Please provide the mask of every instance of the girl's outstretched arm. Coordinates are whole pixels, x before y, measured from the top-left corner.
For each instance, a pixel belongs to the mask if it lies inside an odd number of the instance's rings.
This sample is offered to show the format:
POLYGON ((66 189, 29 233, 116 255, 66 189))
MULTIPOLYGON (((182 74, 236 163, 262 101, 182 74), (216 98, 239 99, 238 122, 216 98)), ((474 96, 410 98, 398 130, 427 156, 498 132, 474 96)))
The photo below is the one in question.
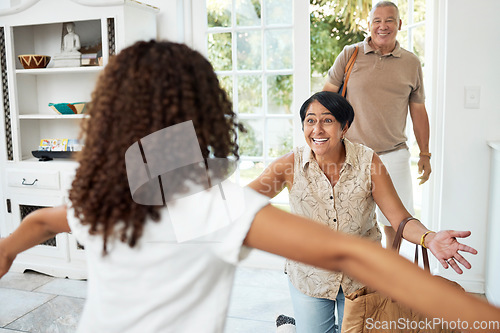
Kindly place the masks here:
POLYGON ((500 309, 493 306, 478 298, 458 290, 444 281, 432 276, 422 269, 395 253, 367 240, 330 230, 328 227, 302 217, 291 214, 269 205, 258 212, 245 240, 245 245, 329 270, 342 271, 361 282, 426 315, 435 318, 442 318, 448 321, 467 321, 472 329, 474 321, 500 321, 500 309))
POLYGON ((25 217, 18 228, 10 235, 6 238, 0 240, 0 277, 6 274, 18 254, 47 240, 62 232, 71 232, 66 217, 66 206, 62 206, 51 208, 42 208, 31 213, 25 217))

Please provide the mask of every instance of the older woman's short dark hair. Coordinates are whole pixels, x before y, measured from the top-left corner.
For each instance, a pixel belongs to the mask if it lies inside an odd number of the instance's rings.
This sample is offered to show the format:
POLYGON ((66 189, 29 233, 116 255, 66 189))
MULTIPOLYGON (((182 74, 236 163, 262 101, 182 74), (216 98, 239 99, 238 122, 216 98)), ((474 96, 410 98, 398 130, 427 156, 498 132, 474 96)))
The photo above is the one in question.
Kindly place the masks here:
POLYGON ((322 91, 316 93, 309 98, 305 101, 300 109, 300 114, 302 125, 305 118, 306 112, 312 102, 317 101, 330 112, 341 125, 342 128, 344 128, 346 124, 350 127, 354 119, 354 111, 352 107, 348 101, 340 94, 328 91, 322 91))

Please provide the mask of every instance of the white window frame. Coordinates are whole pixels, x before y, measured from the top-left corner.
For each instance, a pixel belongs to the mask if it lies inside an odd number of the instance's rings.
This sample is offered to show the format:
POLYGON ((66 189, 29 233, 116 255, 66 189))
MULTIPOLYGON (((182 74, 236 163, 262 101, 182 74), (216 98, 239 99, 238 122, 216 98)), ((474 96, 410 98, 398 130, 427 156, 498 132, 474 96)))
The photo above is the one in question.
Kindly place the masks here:
MULTIPOLYGON (((310 95, 310 38, 309 1, 293 1, 293 23, 289 25, 282 25, 274 27, 265 27, 262 22, 262 31, 285 28, 293 28, 293 43, 292 70, 261 70, 260 73, 275 75, 293 75, 293 98, 291 107, 292 115, 274 114, 269 114, 265 112, 261 114, 239 114, 239 119, 278 119, 282 118, 293 119, 293 146, 305 144, 300 123, 299 109, 302 104, 310 95)), ((207 28, 207 13, 206 0, 191 0, 192 12, 192 46, 207 57, 207 37, 209 32, 232 32, 233 44, 235 47, 236 32, 244 29, 235 25, 235 19, 233 14, 231 27, 207 28)), ((275 158, 267 156, 266 142, 267 128, 265 125, 263 143, 264 147, 263 158, 246 157, 242 156, 240 160, 263 161, 266 165, 275 158)), ((234 108, 237 113, 238 107, 237 93, 238 85, 233 81, 233 98, 234 108)), ((288 199, 283 197, 273 202, 280 203, 287 203, 288 199)), ((221 74, 238 76, 232 71, 217 72, 221 74)), ((263 94, 263 108, 267 107, 266 94, 263 94)), ((236 49, 232 49, 233 64, 236 57, 236 49)), ((263 92, 267 86, 267 80, 262 80, 263 92)), ((265 51, 263 46, 263 58, 265 62, 265 51)), ((239 172, 236 172, 236 179, 239 180, 239 172)), ((246 73, 238 70, 239 75, 246 73)))
MULTIPOLYGON (((407 9, 408 16, 404 21, 406 24, 401 27, 401 31, 407 31, 407 44, 401 46, 411 52, 413 52, 415 35, 414 33, 417 28, 426 26, 426 20, 418 22, 414 22, 414 0, 408 0, 408 5, 407 9)), ((419 185, 417 179, 417 174, 412 174, 413 186, 414 209, 420 211, 420 219, 425 213, 422 211, 425 210, 423 200, 423 188, 419 185)), ((415 143, 416 141, 411 123, 411 119, 409 119, 407 127, 408 146, 411 148, 415 143)), ((411 160, 412 164, 418 163, 419 157, 412 155, 411 160)), ((427 71, 424 65, 423 70, 425 79, 427 71)), ((423 87, 426 87, 425 82, 423 87)))

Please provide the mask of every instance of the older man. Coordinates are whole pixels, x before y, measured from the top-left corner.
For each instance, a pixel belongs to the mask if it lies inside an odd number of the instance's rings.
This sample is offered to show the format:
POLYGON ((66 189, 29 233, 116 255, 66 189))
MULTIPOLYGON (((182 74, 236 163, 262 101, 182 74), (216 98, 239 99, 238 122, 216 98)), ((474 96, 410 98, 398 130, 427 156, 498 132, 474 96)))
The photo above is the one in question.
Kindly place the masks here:
MULTIPOLYGON (((420 158, 418 162, 420 185, 428 180, 431 172, 429 145, 429 122, 424 102, 425 98, 421 65, 416 55, 400 47, 396 38, 402 24, 397 6, 389 1, 381 1, 374 5, 369 18, 370 36, 358 44, 346 46, 336 59, 328 74, 328 78, 323 89, 337 92, 343 81, 345 67, 356 45, 360 48, 347 85, 346 97, 353 106, 355 113, 355 119, 346 136, 349 140, 367 145, 378 154, 388 170, 400 198, 408 211, 413 214, 413 193, 409 159, 410 157, 405 131, 408 108, 413 124, 413 129, 420 151, 420 158)), ((393 241, 395 232, 381 212, 377 209, 378 221, 384 225, 387 248, 393 241)))

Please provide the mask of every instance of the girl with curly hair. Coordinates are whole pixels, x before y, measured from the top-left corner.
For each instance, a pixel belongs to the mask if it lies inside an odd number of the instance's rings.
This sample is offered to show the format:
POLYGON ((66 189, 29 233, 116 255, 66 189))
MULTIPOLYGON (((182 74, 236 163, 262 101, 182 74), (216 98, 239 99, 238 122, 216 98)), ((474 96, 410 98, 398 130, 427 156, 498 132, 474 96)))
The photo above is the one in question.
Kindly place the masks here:
POLYGON ((287 213, 268 204, 268 199, 249 188, 239 188, 225 180, 230 170, 228 161, 238 159, 236 133, 241 130, 226 94, 221 87, 210 64, 201 54, 181 44, 151 41, 135 43, 112 58, 100 76, 89 107, 89 116, 83 124, 84 149, 77 156, 79 163, 67 206, 40 209, 27 216, 16 231, 0 242, 0 278, 7 272, 17 254, 61 232, 71 232, 85 248, 88 268, 88 290, 86 303, 79 325, 79 332, 223 332, 236 264, 244 257, 248 246, 326 269, 345 272, 362 282, 421 312, 451 320, 473 321, 498 319, 500 311, 475 297, 461 293, 393 253, 367 241, 337 232, 305 218, 287 213), (158 165, 168 171, 162 174, 155 169, 158 165), (196 148, 188 144, 194 135, 196 148))

